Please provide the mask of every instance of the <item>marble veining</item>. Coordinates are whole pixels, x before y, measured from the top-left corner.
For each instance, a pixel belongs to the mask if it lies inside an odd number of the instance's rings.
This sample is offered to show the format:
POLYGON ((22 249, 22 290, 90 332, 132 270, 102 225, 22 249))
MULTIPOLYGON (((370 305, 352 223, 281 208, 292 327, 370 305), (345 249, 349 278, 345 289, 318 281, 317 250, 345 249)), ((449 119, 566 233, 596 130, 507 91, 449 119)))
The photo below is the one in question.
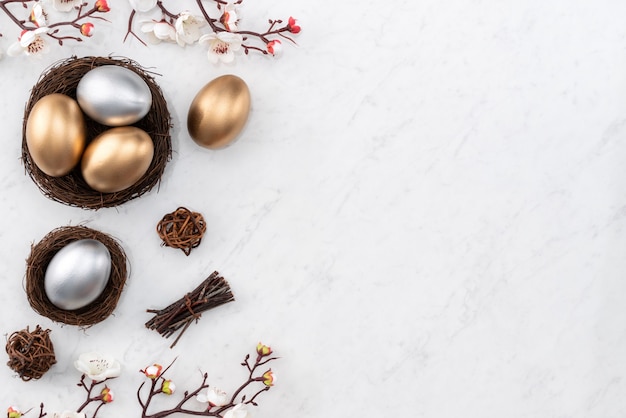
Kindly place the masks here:
MULTIPOLYGON (((25 410, 44 402, 49 411, 72 409, 82 401, 73 362, 83 351, 100 350, 120 360, 124 374, 110 384, 118 397, 100 413, 102 417, 141 415, 134 393, 143 379, 138 370, 155 362, 168 363, 177 358, 170 374, 180 389, 193 389, 205 370, 211 383, 231 392, 246 375, 239 361, 261 341, 271 344, 281 358, 272 367, 279 380, 252 411, 255 417, 493 417, 616 418, 626 416, 626 256, 626 46, 625 4, 613 0, 496 2, 451 0, 389 3, 350 0, 329 5, 245 1, 243 7, 246 22, 263 22, 271 15, 297 16, 302 27, 297 47, 286 44, 282 57, 238 56, 232 65, 211 65, 200 48, 122 42, 130 6, 124 1, 112 2, 111 23, 99 22, 94 37, 81 44, 66 43, 38 59, 4 57, 0 63, 3 91, 0 102, 4 151, 0 153, 0 242, 2 334, 38 324, 51 329, 58 362, 40 381, 22 383, 8 367, 0 367, 0 407, 16 404, 25 410), (173 158, 167 167, 159 189, 117 208, 89 212, 47 201, 26 175, 19 159, 24 104, 40 73, 54 61, 72 55, 122 55, 154 69, 173 116, 173 158), (55 227, 83 224, 118 237, 128 254, 132 273, 113 317, 85 331, 53 323, 30 309, 22 287, 29 247, 55 227), (252 99, 250 119, 237 143, 219 152, 202 149, 191 140, 185 128, 188 107, 196 92, 211 79, 231 72, 248 82, 252 99), (173 349, 157 333, 145 329, 146 309, 165 306, 217 269, 229 280, 237 301, 204 314, 173 349), (183 205, 204 215, 208 225, 205 240, 189 255, 161 246, 154 228, 163 215, 183 205)), ((0 16, 0 45, 6 50, 16 34, 11 22, 0 16)))

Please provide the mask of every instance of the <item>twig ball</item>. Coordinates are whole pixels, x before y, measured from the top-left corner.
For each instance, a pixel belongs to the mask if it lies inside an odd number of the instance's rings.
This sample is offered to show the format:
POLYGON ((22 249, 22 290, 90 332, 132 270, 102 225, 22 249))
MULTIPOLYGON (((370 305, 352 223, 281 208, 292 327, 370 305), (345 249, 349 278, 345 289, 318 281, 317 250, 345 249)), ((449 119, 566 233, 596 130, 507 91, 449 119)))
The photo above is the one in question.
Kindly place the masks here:
POLYGON ((6 346, 6 351, 9 357, 7 364, 11 369, 18 373, 19 377, 24 381, 28 381, 41 378, 56 362, 55 354, 53 345, 49 335, 50 329, 43 330, 38 324, 35 330, 30 332, 28 327, 24 330, 13 332, 9 337, 6 346))
POLYGON ((127 279, 128 268, 126 255, 121 245, 112 237, 102 232, 83 226, 64 226, 50 232, 35 245, 31 247, 31 252, 26 262, 25 289, 29 303, 36 312, 56 322, 83 327, 87 327, 102 321, 112 314, 120 297, 127 279), (48 266, 55 254, 67 245, 81 239, 93 239, 102 243, 108 250, 111 257, 111 270, 108 282, 101 294, 92 302, 81 308, 74 310, 64 310, 54 305, 46 295, 45 286, 45 274, 48 266))
POLYGON ((179 207, 174 212, 166 214, 157 225, 156 229, 159 236, 162 240, 162 245, 182 250, 188 256, 192 249, 199 246, 206 231, 206 223, 202 215, 197 212, 193 212, 184 207, 179 207))
MULTIPOLYGON (((117 206, 143 195, 158 185, 167 163, 171 158, 172 149, 170 133, 171 118, 166 101, 160 88, 154 79, 155 73, 148 72, 136 62, 126 58, 100 57, 74 57, 56 62, 44 72, 31 91, 30 97, 25 107, 22 135, 22 159, 27 173, 46 197, 66 205, 87 209, 97 209, 117 206), (133 185, 123 190, 109 193, 97 191, 91 188, 83 178, 79 164, 66 175, 58 177, 49 176, 36 166, 30 153, 26 142, 26 127, 30 113, 34 106, 41 98, 54 93, 61 93, 75 100, 77 86, 84 75, 91 70, 106 65, 115 65, 131 70, 142 78, 149 87, 152 97, 152 104, 146 116, 132 125, 148 133, 154 143, 154 156, 145 174, 133 185)), ((85 115, 87 143, 111 127, 101 124, 85 115)))

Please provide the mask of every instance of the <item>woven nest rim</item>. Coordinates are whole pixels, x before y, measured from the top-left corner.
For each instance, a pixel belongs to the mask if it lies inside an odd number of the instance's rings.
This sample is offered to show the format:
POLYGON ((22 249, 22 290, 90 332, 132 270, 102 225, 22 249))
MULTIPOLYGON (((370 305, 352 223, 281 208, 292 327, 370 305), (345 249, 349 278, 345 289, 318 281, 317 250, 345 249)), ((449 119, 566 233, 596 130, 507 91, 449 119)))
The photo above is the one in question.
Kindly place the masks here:
MULTIPOLYGON (((149 71, 131 59, 123 57, 100 57, 90 56, 79 58, 74 56, 54 63, 43 72, 31 91, 30 96, 25 106, 22 130, 22 160, 26 172, 44 195, 51 200, 70 206, 95 210, 106 207, 115 207, 143 195, 159 185, 167 163, 171 160, 172 150, 170 131, 172 126, 171 117, 161 89, 153 77, 158 73, 149 71), (90 188, 83 178, 78 164, 68 175, 57 177, 48 176, 36 166, 29 152, 26 141, 26 127, 30 112, 37 101, 48 94, 62 93, 76 100, 76 87, 82 76, 90 70, 103 65, 117 65, 128 69, 139 75, 147 84, 152 94, 152 107, 145 117, 133 125, 147 132, 154 142, 154 157, 147 171, 141 179, 127 189, 113 193, 101 193, 90 188)), ((104 131, 111 128, 100 124, 85 115, 88 142, 104 131)))
POLYGON ((39 314, 57 322, 86 328, 102 321, 111 315, 116 307, 126 282, 129 269, 127 258, 123 248, 116 239, 102 232, 80 225, 82 226, 67 226, 56 228, 43 237, 38 243, 32 246, 30 255, 26 261, 25 291, 30 305, 39 314), (61 309, 52 304, 46 295, 44 285, 45 272, 51 260, 58 251, 70 243, 82 239, 96 239, 105 245, 111 254, 111 271, 109 280, 104 290, 97 299, 85 307, 71 311, 61 309))

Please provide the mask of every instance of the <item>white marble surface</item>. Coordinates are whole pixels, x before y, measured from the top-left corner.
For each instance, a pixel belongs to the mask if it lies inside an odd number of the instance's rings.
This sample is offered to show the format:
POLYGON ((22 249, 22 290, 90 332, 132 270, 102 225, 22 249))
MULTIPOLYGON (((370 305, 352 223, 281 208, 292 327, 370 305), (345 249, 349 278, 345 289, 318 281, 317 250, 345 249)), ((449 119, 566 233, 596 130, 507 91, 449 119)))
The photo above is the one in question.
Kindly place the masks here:
MULTIPOLYGON (((253 411, 255 417, 612 417, 626 416, 626 83, 626 3, 614 0, 524 1, 454 0, 386 3, 354 0, 325 4, 284 1, 244 1, 244 26, 261 30, 267 18, 296 16, 303 27, 296 47, 286 45, 282 58, 239 57, 233 65, 211 65, 199 47, 182 50, 176 44, 145 47, 134 41, 122 43, 130 7, 124 0, 112 0, 111 24, 99 23, 95 37, 80 45, 68 43, 39 59, 5 57, 0 63, 3 150, 0 154, 2 334, 38 324, 51 329, 58 362, 40 381, 24 383, 7 367, 0 367, 1 403, 26 409, 44 402, 48 411, 76 408, 83 400, 72 363, 79 353, 96 349, 117 357, 125 372, 109 384, 118 397, 100 412, 101 418, 141 416, 134 392, 143 380, 138 370, 154 362, 177 361, 169 373, 181 390, 196 388, 201 370, 209 372, 209 382, 231 392, 246 376, 239 362, 260 340, 271 344, 281 359, 272 366, 279 381, 253 411), (90 211, 67 207, 46 199, 25 174, 19 158, 22 111, 30 89, 47 65, 70 55, 126 55, 155 70, 172 112, 174 154, 158 190, 114 209, 90 211), (87 330, 58 325, 33 312, 22 287, 29 247, 55 227, 82 224, 116 236, 125 246, 132 272, 114 316, 87 330), (238 74, 249 84, 254 102, 248 125, 237 144, 218 152, 201 149, 190 140, 184 123, 190 101, 203 84, 224 73, 238 74), (205 314, 171 351, 169 341, 144 328, 147 308, 163 307, 215 270, 219 270, 229 281, 238 301, 205 314), (203 213, 209 224, 207 236, 191 256, 160 246, 154 228, 160 217, 181 205, 203 213)), ((16 36, 16 26, 0 15, 0 44, 5 50, 16 36)))

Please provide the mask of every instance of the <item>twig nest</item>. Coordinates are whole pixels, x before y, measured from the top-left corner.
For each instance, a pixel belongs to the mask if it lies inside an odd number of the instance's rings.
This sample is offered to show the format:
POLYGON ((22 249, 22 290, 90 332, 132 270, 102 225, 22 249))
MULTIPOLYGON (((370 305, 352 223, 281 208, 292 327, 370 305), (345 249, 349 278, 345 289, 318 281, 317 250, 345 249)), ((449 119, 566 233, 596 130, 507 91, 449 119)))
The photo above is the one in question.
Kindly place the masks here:
POLYGON ((198 247, 206 230, 206 224, 202 215, 197 212, 193 212, 188 209, 180 206, 176 211, 165 215, 157 225, 156 229, 158 234, 163 241, 162 245, 174 248, 180 249, 188 256, 193 248, 198 247))
MULTIPOLYGON (((170 159, 172 150, 170 134, 171 120, 166 101, 159 86, 155 81, 152 73, 148 72, 135 62, 126 58, 98 57, 87 57, 79 58, 74 57, 58 62, 45 71, 33 88, 25 109, 22 136, 22 159, 27 173, 45 196, 53 200, 68 205, 88 209, 94 209, 117 206, 142 195, 158 185, 167 163, 170 159), (41 98, 58 92, 76 100, 78 84, 85 74, 94 68, 111 65, 125 68, 137 74, 147 85, 153 98, 147 115, 131 125, 146 132, 154 142, 154 156, 145 173, 129 187, 115 192, 98 191, 89 186, 81 174, 80 163, 67 174, 57 177, 46 174, 38 167, 29 151, 26 138, 28 118, 34 106, 41 98)), ((111 128, 99 123, 85 115, 85 128, 87 145, 100 134, 111 128)))
POLYGON ((27 298, 32 308, 38 313, 56 322, 87 327, 102 321, 108 317, 115 309, 127 279, 127 261, 125 253, 121 246, 115 239, 104 233, 82 226, 64 226, 50 232, 38 243, 32 247, 30 255, 27 260, 27 265, 25 283, 27 298), (45 288, 45 275, 47 268, 55 254, 69 244, 82 239, 91 239, 99 241, 108 249, 111 257, 111 267, 109 279, 103 291, 94 301, 83 307, 75 310, 64 310, 54 305, 47 296, 45 288))
POLYGON ((30 332, 28 327, 24 330, 13 332, 9 337, 6 346, 6 351, 9 357, 7 365, 19 375, 22 380, 27 381, 41 378, 56 362, 55 354, 53 345, 49 335, 50 329, 43 330, 38 324, 35 330, 30 332))

